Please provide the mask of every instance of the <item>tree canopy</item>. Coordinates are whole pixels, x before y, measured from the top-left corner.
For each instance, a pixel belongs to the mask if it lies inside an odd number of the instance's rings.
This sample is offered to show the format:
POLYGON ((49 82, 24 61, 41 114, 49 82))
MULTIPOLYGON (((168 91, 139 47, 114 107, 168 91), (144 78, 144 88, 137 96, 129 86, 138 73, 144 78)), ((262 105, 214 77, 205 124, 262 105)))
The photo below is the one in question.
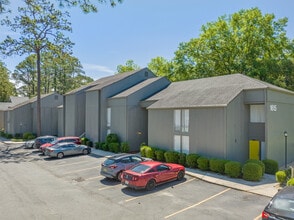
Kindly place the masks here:
POLYGON ((136 65, 138 64, 135 64, 133 60, 127 60, 125 65, 119 65, 117 66, 117 70, 118 72, 116 73, 122 73, 131 71, 140 69, 140 66, 136 65))
POLYGON ((9 101, 9 97, 13 95, 15 95, 15 89, 13 85, 9 80, 9 72, 8 70, 0 60, 0 62, 0 97, 0 102, 4 102, 9 101))

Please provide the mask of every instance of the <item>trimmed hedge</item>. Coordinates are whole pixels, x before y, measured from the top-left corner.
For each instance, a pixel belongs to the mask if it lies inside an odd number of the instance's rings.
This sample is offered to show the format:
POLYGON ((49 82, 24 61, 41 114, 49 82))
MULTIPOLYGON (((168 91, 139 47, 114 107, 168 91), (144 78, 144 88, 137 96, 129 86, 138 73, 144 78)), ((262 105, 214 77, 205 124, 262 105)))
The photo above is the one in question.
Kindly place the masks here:
POLYGON ((180 164, 184 166, 186 166, 186 154, 184 153, 179 153, 179 157, 178 164, 180 164))
POLYGON ((243 165, 243 178, 244 180, 253 181, 260 181, 262 177, 263 173, 262 168, 258 163, 252 162, 248 162, 243 165))
POLYGON ((226 163, 225 164, 225 174, 232 178, 239 178, 241 175, 242 168, 242 164, 240 162, 234 161, 230 161, 226 163))
POLYGON ((108 146, 110 151, 116 153, 120 152, 120 144, 117 142, 112 142, 114 143, 109 143, 108 146))
POLYGON ((209 159, 205 157, 199 157, 197 160, 197 164, 198 168, 204 171, 210 170, 209 169, 209 159))
POLYGON ((191 168, 197 168, 197 164, 198 166, 197 161, 199 157, 200 159, 200 155, 196 154, 188 154, 186 157, 186 165, 191 168))
POLYGON ((274 160, 268 159, 266 159, 262 161, 264 163, 265 167, 265 173, 275 175, 275 174, 279 169, 278 162, 274 160))
POLYGON ((165 161, 169 163, 178 163, 179 159, 179 153, 174 151, 166 151, 164 154, 165 161))
POLYGON ((287 174, 285 170, 280 170, 282 171, 277 171, 275 175, 276 179, 276 181, 280 183, 280 185, 285 184, 287 180, 287 174))
POLYGON ((124 153, 128 153, 130 151, 130 147, 128 143, 126 142, 122 142, 121 145, 121 152, 124 153))
POLYGON ((155 158, 155 152, 154 148, 150 147, 146 147, 145 149, 145 153, 146 157, 154 160, 155 158))
POLYGON ((157 161, 165 162, 165 158, 164 155, 165 151, 163 150, 158 149, 156 150, 155 151, 155 157, 157 161))
POLYGON ((292 178, 287 181, 287 186, 294 186, 294 178, 292 178))
POLYGON ((149 147, 149 146, 144 145, 140 147, 140 154, 142 157, 146 157, 146 154, 145 149, 149 147))
POLYGON ((265 165, 262 161, 253 159, 250 159, 246 161, 245 164, 248 163, 255 163, 261 166, 262 170, 262 177, 264 175, 265 171, 265 165))
POLYGON ((229 160, 217 159, 210 159, 209 162, 209 169, 214 172, 222 174, 224 174, 225 170, 225 165, 228 161, 229 160))
POLYGON ((109 144, 110 143, 114 143, 119 142, 119 139, 117 134, 111 133, 112 134, 108 134, 106 138, 106 142, 109 144))

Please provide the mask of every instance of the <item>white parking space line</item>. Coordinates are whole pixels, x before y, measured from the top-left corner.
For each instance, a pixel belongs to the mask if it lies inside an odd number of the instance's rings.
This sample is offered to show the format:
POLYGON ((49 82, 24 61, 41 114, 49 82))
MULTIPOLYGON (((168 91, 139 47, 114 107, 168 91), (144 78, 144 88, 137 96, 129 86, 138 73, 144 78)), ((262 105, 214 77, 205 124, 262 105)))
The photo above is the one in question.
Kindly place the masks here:
POLYGON ((188 207, 178 211, 169 215, 164 217, 166 219, 176 215, 190 209, 195 207, 212 199, 230 190, 232 188, 228 188, 212 196, 197 203, 188 207))
POLYGON ((93 167, 83 169, 77 170, 76 170, 62 174, 64 175, 73 174, 71 173, 76 173, 87 170, 95 169, 99 168, 97 166, 93 167))
POLYGON ((256 220, 260 220, 262 216, 263 215, 260 215, 255 218, 253 219, 256 220))
POLYGON ((80 161, 78 162, 70 163, 56 164, 58 167, 65 166, 69 166, 79 164, 85 163, 89 163, 89 161, 80 161))
MULTIPOLYGON (((151 195, 152 194, 149 194, 145 195, 137 197, 133 197, 129 199, 126 199, 125 202, 129 202, 140 198, 146 197, 151 195)), ((197 180, 194 178, 189 180, 188 180, 184 182, 174 186, 175 187, 177 187, 181 185, 185 184, 194 180, 197 180)))
POLYGON ((114 188, 120 186, 120 187, 123 185, 119 184, 117 185, 109 186, 97 189, 99 190, 99 191, 107 189, 114 188))
POLYGON ((90 180, 102 178, 105 176, 100 175, 99 176, 87 178, 84 180, 88 181, 86 180, 90 180))

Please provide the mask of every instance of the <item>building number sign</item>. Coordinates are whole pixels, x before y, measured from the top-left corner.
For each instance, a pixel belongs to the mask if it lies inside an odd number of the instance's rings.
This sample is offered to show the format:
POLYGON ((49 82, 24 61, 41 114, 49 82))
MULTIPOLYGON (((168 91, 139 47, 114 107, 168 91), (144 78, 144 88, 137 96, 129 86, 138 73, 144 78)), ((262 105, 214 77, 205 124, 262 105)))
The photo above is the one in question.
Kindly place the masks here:
POLYGON ((270 111, 272 111, 276 112, 277 110, 277 105, 270 105, 270 111))

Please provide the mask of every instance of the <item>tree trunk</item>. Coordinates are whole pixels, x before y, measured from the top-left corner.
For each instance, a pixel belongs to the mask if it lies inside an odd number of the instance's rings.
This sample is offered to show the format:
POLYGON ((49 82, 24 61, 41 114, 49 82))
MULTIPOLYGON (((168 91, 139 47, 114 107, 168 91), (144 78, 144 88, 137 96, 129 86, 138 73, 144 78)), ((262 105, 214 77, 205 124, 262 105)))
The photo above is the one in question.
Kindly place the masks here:
POLYGON ((41 84, 41 70, 40 65, 41 59, 40 50, 37 50, 37 82, 37 136, 41 136, 41 94, 40 90, 41 84))

